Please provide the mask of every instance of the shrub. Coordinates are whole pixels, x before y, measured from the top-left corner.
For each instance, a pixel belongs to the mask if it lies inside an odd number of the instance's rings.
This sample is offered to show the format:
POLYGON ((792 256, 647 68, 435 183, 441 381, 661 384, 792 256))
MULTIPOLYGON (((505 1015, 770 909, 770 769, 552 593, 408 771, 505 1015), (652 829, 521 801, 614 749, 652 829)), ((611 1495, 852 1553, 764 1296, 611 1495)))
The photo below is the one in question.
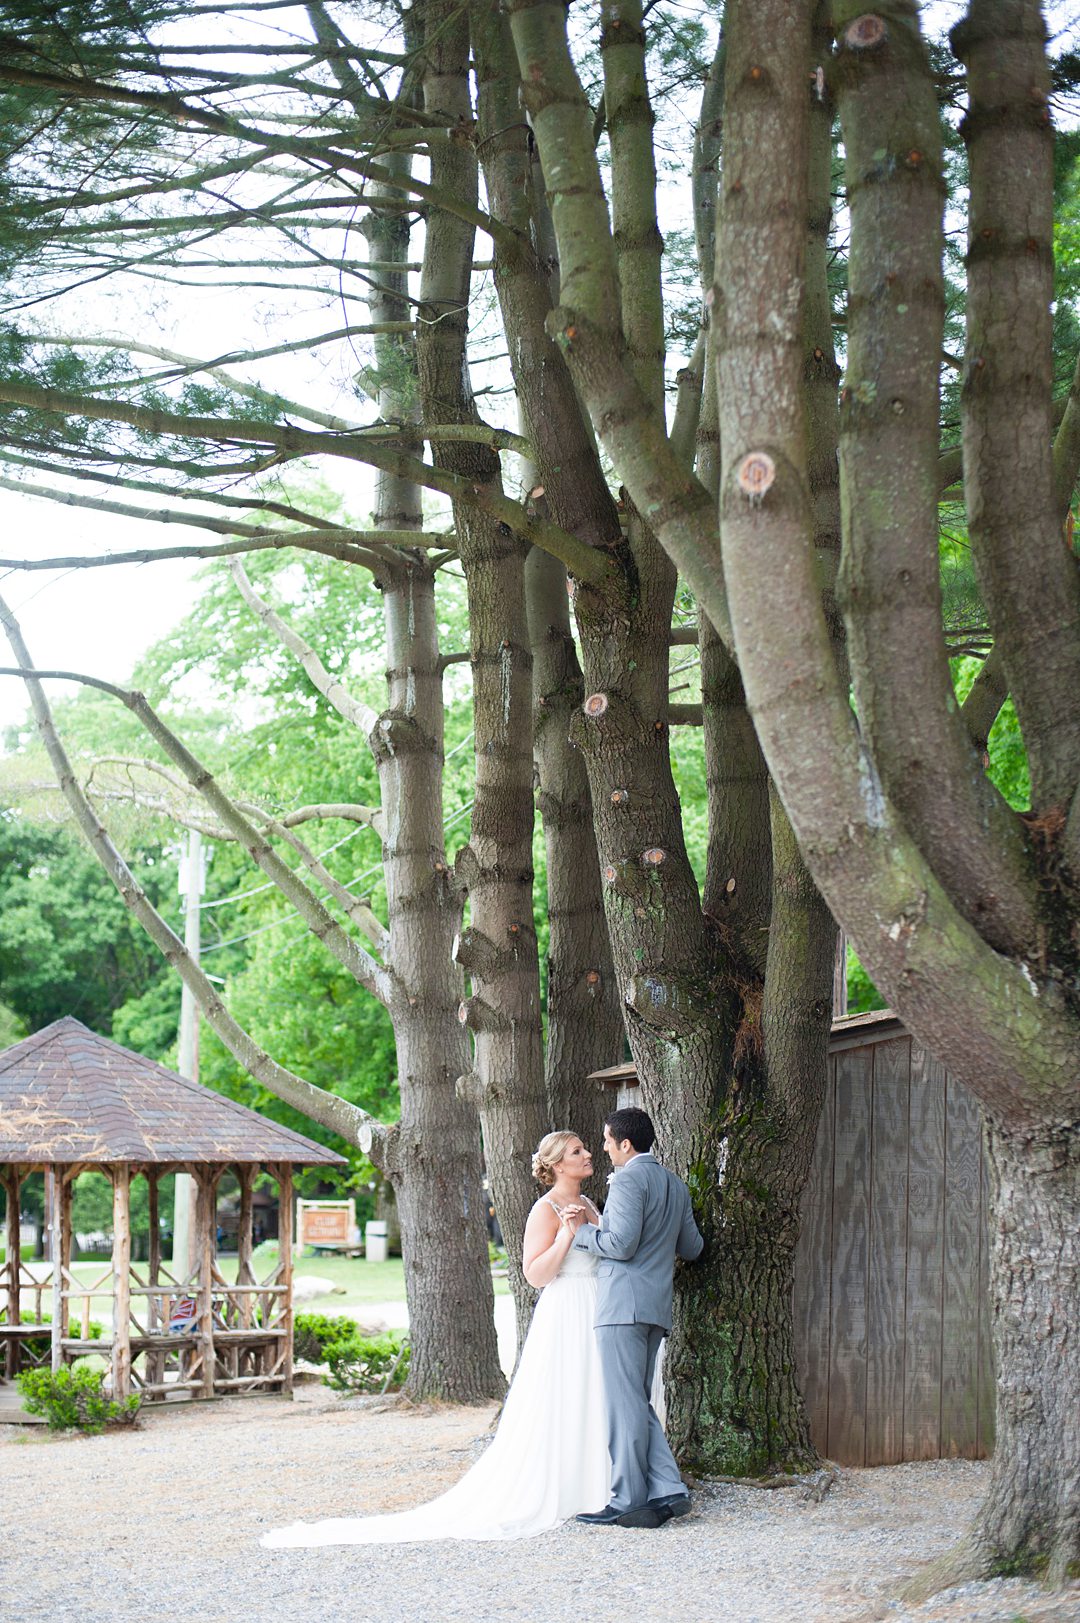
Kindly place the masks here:
POLYGON ((74 1428, 90 1434, 101 1432, 107 1424, 132 1424, 140 1406, 139 1396, 132 1394, 123 1403, 105 1398, 103 1391, 103 1372, 84 1367, 63 1367, 55 1372, 43 1369, 23 1371, 16 1378, 27 1412, 44 1416, 50 1429, 57 1430, 74 1428))
POLYGON ((400 1332, 391 1332, 375 1337, 364 1337, 356 1333, 354 1326, 352 1335, 326 1345, 323 1356, 330 1369, 325 1383, 339 1391, 376 1392, 401 1387, 408 1375, 410 1350, 407 1336, 400 1332))
POLYGON ((293 1343, 294 1357, 313 1363, 325 1362, 325 1350, 331 1343, 343 1341, 358 1334, 355 1320, 345 1316, 331 1316, 315 1313, 304 1313, 294 1316, 293 1343))

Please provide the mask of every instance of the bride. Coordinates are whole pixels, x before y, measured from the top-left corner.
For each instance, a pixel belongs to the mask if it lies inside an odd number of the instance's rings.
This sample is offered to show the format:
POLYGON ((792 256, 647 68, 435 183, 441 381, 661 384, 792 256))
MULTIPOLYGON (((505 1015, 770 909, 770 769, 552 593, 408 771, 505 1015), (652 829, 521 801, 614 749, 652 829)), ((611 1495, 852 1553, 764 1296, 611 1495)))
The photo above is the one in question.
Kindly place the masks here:
POLYGON ((567 1130, 546 1134, 533 1157, 532 1172, 546 1192, 533 1206, 525 1228, 523 1255, 524 1277, 541 1292, 495 1436, 485 1452, 455 1486, 431 1502, 401 1513, 295 1524, 263 1535, 261 1544, 274 1548, 422 1541, 437 1539, 498 1540, 536 1536, 581 1512, 598 1511, 608 1503, 611 1471, 607 1440, 601 1373, 594 1328, 597 1259, 581 1249, 571 1249, 574 1229, 567 1207, 585 1207, 588 1221, 598 1224, 601 1215, 580 1189, 593 1170, 592 1158, 579 1137, 567 1130))

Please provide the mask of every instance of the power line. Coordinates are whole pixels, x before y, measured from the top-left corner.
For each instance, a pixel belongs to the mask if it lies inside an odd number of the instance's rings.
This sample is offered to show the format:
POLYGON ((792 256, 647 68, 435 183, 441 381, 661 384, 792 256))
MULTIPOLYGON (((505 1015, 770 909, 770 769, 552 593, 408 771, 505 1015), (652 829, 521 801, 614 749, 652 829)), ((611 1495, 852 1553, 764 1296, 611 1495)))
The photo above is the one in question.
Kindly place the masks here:
MULTIPOLYGON (((202 953, 203 958, 210 953, 251 939, 278 928, 300 916, 298 910, 293 909, 270 923, 256 928, 241 935, 203 948, 202 953)), ((349 889, 365 879, 382 872, 382 862, 354 876, 343 887, 349 889)), ((473 804, 471 800, 445 821, 444 831, 452 827, 471 811, 473 804)), ((251 895, 276 887, 271 882, 245 894, 251 895)), ((281 951, 303 939, 306 931, 290 940, 281 951)), ((222 900, 238 900, 238 896, 222 900)), ((270 957, 280 956, 277 952, 270 957)), ((338 845, 345 843, 339 840, 338 845)))

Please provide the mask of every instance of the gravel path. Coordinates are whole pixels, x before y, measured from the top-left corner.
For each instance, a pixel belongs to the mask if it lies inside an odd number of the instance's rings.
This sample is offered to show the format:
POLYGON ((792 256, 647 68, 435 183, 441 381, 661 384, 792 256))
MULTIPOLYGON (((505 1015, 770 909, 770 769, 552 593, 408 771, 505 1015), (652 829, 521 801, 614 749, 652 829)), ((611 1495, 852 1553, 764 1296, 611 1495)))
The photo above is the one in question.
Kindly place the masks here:
POLYGON ((50 1436, 40 1427, 0 1426, 0 1466, 5 1508, 0 1554, 0 1614, 7 1623, 94 1619, 96 1623, 133 1623, 157 1616, 193 1618, 202 1623, 278 1623, 291 1617, 337 1623, 576 1619, 594 1623, 870 1623, 871 1619, 940 1623, 1079 1623, 1080 1582, 1056 1597, 1015 1579, 964 1587, 912 1611, 888 1599, 904 1576, 952 1541, 983 1489, 987 1467, 971 1462, 936 1462, 846 1473, 821 1506, 804 1504, 793 1490, 765 1492, 716 1484, 698 1491, 693 1514, 654 1533, 567 1526, 540 1539, 496 1545, 446 1544, 264 1552, 256 1541, 265 1528, 304 1517, 401 1508, 432 1496, 454 1481, 482 1445, 491 1409, 415 1408, 376 1399, 341 1400, 318 1386, 299 1388, 294 1401, 259 1397, 157 1410, 136 1430, 95 1437, 50 1436))

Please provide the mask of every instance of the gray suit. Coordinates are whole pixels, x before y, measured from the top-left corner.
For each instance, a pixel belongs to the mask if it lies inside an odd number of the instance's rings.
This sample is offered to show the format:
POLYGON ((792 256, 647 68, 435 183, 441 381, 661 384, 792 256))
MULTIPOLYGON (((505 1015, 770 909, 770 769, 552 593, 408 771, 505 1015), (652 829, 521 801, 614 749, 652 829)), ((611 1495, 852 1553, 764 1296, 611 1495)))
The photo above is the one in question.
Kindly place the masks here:
POLYGON ((692 1261, 700 1255, 704 1243, 694 1220, 689 1193, 682 1181, 647 1153, 635 1155, 614 1176, 600 1227, 586 1223, 577 1230, 574 1246, 599 1256, 596 1331, 604 1378, 612 1478, 611 1504, 623 1511, 684 1491, 677 1466, 650 1401, 657 1354, 665 1333, 671 1328, 672 1284, 676 1256, 692 1261))

